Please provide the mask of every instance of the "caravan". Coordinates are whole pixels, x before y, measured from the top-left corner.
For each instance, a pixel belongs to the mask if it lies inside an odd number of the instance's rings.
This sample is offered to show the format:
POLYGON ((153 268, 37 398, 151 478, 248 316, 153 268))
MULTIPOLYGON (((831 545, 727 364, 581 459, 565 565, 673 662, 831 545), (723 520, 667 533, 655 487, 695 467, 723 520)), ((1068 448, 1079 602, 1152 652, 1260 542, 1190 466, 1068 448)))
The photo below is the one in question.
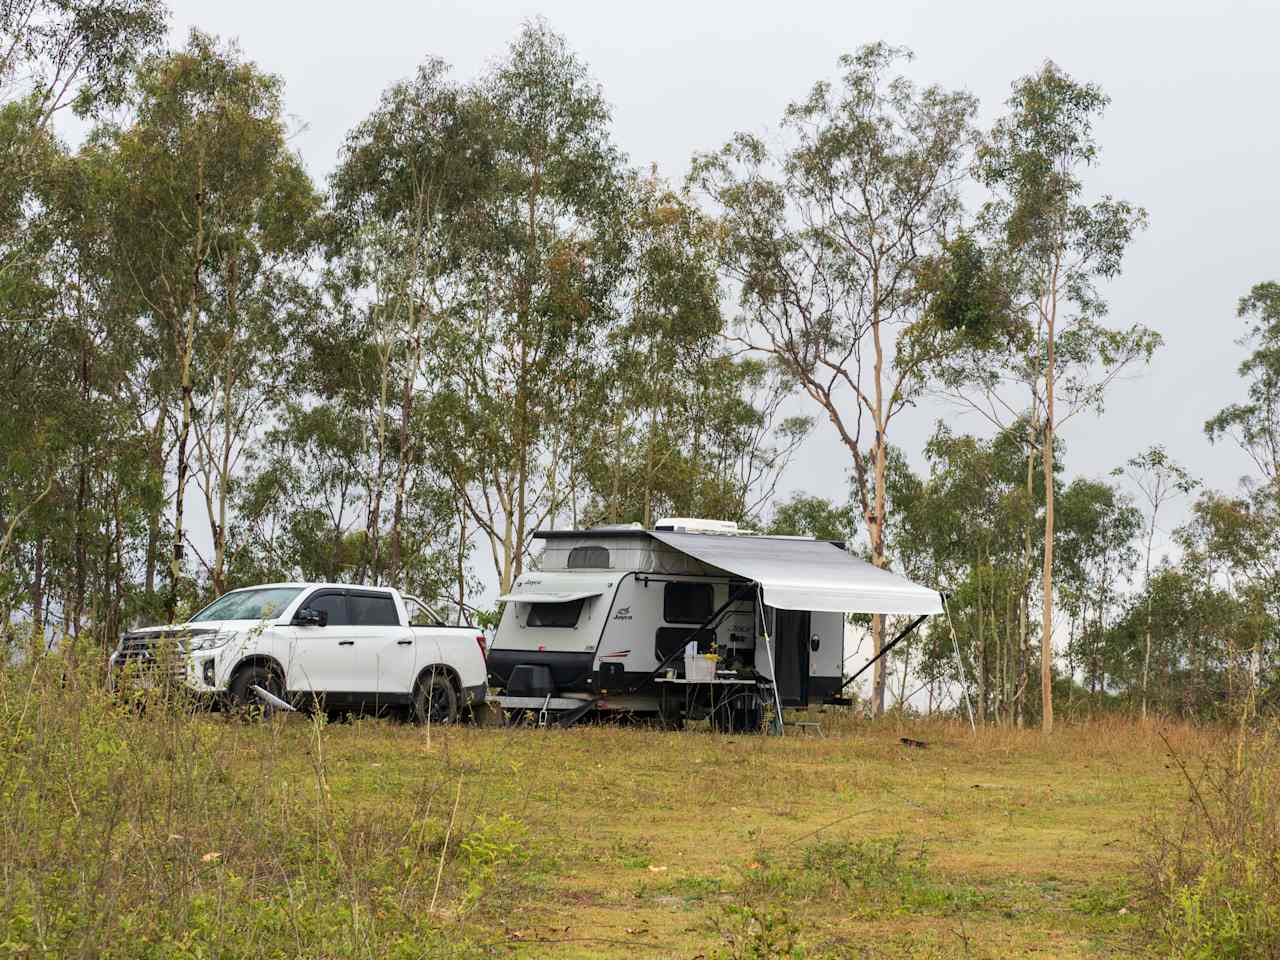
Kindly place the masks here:
POLYGON ((650 714, 675 727, 687 719, 709 718, 718 730, 758 729, 766 711, 779 723, 784 708, 839 701, 844 684, 846 613, 910 614, 920 620, 943 609, 941 594, 851 556, 841 543, 806 538, 757 535, 722 521, 667 518, 648 530, 637 525, 536 533, 545 544, 538 570, 525 573, 501 599, 506 604, 489 656, 490 683, 499 691, 498 702, 509 711, 532 711, 544 722, 572 723, 594 711, 650 714))

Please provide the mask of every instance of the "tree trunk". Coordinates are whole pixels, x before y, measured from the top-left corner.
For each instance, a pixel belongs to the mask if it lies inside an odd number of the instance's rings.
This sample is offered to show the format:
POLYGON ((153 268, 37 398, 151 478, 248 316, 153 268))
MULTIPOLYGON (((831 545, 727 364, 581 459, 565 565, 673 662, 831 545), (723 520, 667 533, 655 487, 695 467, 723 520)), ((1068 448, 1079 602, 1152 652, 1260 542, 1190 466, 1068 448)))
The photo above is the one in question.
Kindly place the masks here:
POLYGON ((978 722, 985 724, 987 716, 988 696, 988 670, 986 644, 979 570, 975 566, 975 602, 976 606, 975 627, 975 663, 978 685, 978 722))
POLYGON ((366 537, 362 549, 363 559, 360 579, 365 582, 372 580, 375 585, 381 582, 380 533, 381 513, 385 475, 386 443, 386 422, 388 403, 390 355, 391 347, 387 346, 380 359, 381 363, 377 417, 377 458, 374 476, 371 480, 371 505, 366 521, 366 537))
POLYGON ((231 456, 234 439, 232 430, 233 416, 233 394, 237 377, 233 364, 233 348, 237 333, 238 313, 238 256, 233 252, 228 259, 227 293, 227 321, 228 329, 222 375, 223 408, 222 413, 222 446, 217 472, 217 509, 212 528, 214 558, 211 573, 215 592, 220 595, 226 591, 225 573, 227 557, 227 510, 230 484, 231 456))
MULTIPOLYGON (((533 164, 527 203, 527 231, 528 253, 520 297, 519 316, 520 337, 519 346, 519 368, 517 386, 518 452, 516 489, 516 509, 511 580, 518 578, 522 572, 524 546, 526 537, 528 481, 531 434, 529 402, 528 339, 531 321, 531 308, 535 258, 537 249, 536 214, 540 185, 540 167, 536 159, 533 164)), ((510 539, 510 524, 508 524, 508 539, 510 539)))
MULTIPOLYGON (((196 203, 196 232, 190 292, 184 331, 179 318, 175 317, 181 380, 181 397, 182 409, 177 448, 176 487, 174 498, 174 524, 171 559, 169 571, 169 589, 166 610, 168 623, 173 623, 176 611, 178 586, 184 552, 184 531, 183 522, 185 491, 188 473, 187 450, 192 423, 192 355, 194 348, 194 333, 199 305, 199 273, 204 254, 203 203, 196 203)), ((203 193, 203 157, 197 160, 197 187, 203 193)))
MULTIPOLYGON (((886 488, 886 445, 883 400, 883 345, 881 341, 878 307, 871 324, 875 355, 874 368, 875 414, 874 521, 869 526, 873 565, 882 569, 886 566, 886 554, 884 538, 887 493, 886 488)), ((884 617, 877 613, 872 620, 873 654, 878 657, 874 670, 873 693, 873 710, 876 717, 883 715, 886 673, 885 658, 879 657, 884 645, 884 617)), ((878 276, 873 281, 873 296, 878 298, 878 276)))
POLYGON ((458 607, 458 624, 464 623, 464 616, 466 592, 466 569, 465 565, 467 540, 466 531, 467 527, 465 509, 463 505, 459 502, 458 511, 459 520, 458 533, 458 548, 456 558, 456 568, 458 607))
POLYGON ((404 379, 401 401, 401 421, 399 435, 399 456, 391 535, 389 577, 395 586, 404 586, 400 581, 402 560, 402 534, 403 508, 406 492, 407 476, 410 460, 410 421, 414 399, 414 383, 421 360, 421 336, 415 331, 413 362, 404 379))
POLYGON ((1053 563, 1054 541, 1054 469, 1055 392, 1055 332, 1058 266, 1056 262, 1049 292, 1050 305, 1046 313, 1047 352, 1045 370, 1046 391, 1045 400, 1045 416, 1042 449, 1044 469, 1045 513, 1045 527, 1042 588, 1043 594, 1041 658, 1042 710, 1042 731, 1051 733, 1053 726, 1052 673, 1053 645, 1053 563))
MULTIPOLYGON (((169 577, 169 591, 166 609, 168 622, 173 623, 176 612, 178 583, 181 574, 184 551, 183 537, 184 531, 183 523, 185 490, 188 474, 187 451, 192 419, 192 385, 190 368, 191 364, 190 349, 184 351, 181 363, 181 379, 182 413, 177 448, 177 474, 174 498, 174 528, 169 577)), ((193 317, 188 326, 195 324, 193 317)))
MULTIPOLYGON (((148 521, 145 567, 145 596, 149 602, 155 597, 157 568, 159 564, 161 507, 158 502, 155 507, 148 509, 148 521)), ((152 433, 148 451, 148 463, 157 484, 162 484, 165 470, 164 457, 164 428, 167 417, 166 410, 162 402, 157 411, 156 425, 152 433)))
MULTIPOLYGON (((88 443, 81 443, 77 475, 77 493, 76 498, 74 560, 75 564, 74 593, 71 614, 71 620, 74 633, 78 636, 85 602, 87 570, 85 517, 88 497, 88 443)), ((89 397, 89 353, 87 344, 82 342, 80 357, 80 398, 86 409, 89 397)))
POLYGON ((1154 504, 1145 558, 1144 581, 1144 592, 1146 593, 1144 638, 1145 644, 1141 684, 1141 717, 1145 720, 1147 715, 1149 671, 1150 667, 1152 639, 1151 635, 1152 621, 1152 600, 1150 590, 1150 566, 1154 534, 1159 505, 1158 498, 1154 504))
POLYGON ((43 534, 35 541, 32 586, 32 624, 35 643, 43 644, 43 636, 45 624, 45 598, 44 539, 43 534))

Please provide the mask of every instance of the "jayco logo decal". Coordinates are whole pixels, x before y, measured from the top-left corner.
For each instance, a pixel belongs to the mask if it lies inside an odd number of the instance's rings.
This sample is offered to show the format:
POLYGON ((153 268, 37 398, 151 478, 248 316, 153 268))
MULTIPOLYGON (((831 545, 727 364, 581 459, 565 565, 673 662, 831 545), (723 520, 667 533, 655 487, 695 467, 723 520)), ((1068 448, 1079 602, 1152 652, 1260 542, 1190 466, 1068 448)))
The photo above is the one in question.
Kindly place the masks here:
POLYGON ((615 614, 613 618, 614 621, 623 620, 632 620, 633 618, 630 611, 630 607, 628 606, 619 609, 615 614))

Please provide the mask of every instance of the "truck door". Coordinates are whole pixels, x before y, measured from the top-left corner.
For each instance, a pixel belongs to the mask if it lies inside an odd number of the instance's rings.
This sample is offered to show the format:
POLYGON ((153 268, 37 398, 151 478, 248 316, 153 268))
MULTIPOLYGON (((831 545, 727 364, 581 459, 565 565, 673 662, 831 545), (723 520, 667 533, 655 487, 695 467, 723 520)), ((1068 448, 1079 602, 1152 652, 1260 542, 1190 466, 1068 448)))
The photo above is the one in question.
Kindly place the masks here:
POLYGON ((380 695, 389 695, 394 701, 411 692, 419 651, 412 631, 400 621, 400 615, 393 597, 389 592, 353 590, 348 591, 355 648, 355 684, 352 689, 364 700, 376 702, 380 695))
POLYGON ((320 589, 308 597, 298 609, 308 608, 327 614, 326 625, 292 626, 292 652, 286 667, 287 686, 289 690, 311 692, 317 694, 336 694, 339 701, 351 688, 351 681, 355 666, 355 638, 351 625, 345 592, 337 589, 320 589))

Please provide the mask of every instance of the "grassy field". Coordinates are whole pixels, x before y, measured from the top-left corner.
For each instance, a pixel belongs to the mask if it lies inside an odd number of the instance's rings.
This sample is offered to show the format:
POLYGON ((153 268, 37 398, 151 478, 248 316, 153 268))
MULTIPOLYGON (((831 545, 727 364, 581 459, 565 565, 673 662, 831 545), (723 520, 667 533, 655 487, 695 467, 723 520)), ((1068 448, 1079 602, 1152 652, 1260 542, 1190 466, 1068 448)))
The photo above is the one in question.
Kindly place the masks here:
POLYGON ((833 713, 818 715, 825 733, 764 737, 662 732, 640 726, 585 726, 569 730, 463 727, 426 729, 388 720, 325 721, 292 715, 258 723, 155 705, 139 712, 122 706, 67 666, 0 678, 0 957, 384 958, 455 957, 1063 957, 1130 956, 1151 952, 1152 917, 1141 891, 1145 824, 1187 794, 1160 732, 1188 759, 1212 749, 1214 733, 1109 721, 1063 728, 1047 741, 1034 731, 969 730, 957 725, 884 722, 872 725, 833 713), (928 742, 924 750, 901 745, 902 735, 928 742))
MULTIPOLYGON (((1134 878, 1144 820, 1185 792, 1155 731, 1120 723, 1066 729, 1047 743, 1036 732, 988 731, 974 736, 961 726, 867 726, 823 715, 824 736, 762 738, 604 727, 552 730, 464 728, 432 731, 370 721, 330 726, 325 733, 325 763, 332 799, 374 818, 411 803, 425 782, 438 791, 437 816, 457 802, 459 834, 504 815, 519 824, 527 858, 491 891, 501 908, 480 907, 458 922, 470 941, 521 957, 631 957, 768 956, 798 948, 811 956, 1130 956, 1143 950, 1142 915, 1134 878), (907 748, 898 739, 905 734, 929 742, 926 749, 907 748)), ((307 724, 293 721, 273 732, 245 731, 240 774, 250 776, 271 758, 271 779, 277 784, 308 777, 307 724)))

